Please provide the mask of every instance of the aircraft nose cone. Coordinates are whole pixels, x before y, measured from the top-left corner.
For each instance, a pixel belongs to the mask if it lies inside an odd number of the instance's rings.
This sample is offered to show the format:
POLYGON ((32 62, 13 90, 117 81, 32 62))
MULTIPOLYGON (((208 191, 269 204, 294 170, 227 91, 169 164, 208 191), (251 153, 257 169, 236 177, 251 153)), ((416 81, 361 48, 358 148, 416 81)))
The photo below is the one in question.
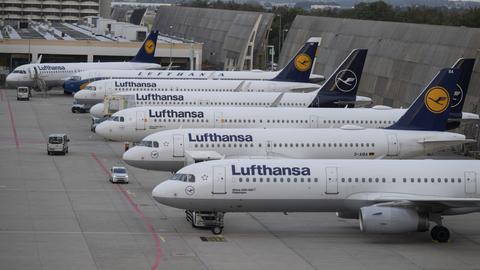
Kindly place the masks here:
POLYGON ((15 75, 10 74, 8 75, 7 76, 5 82, 5 83, 7 87, 11 87, 13 86, 14 76, 15 75))
POLYGON ((123 154, 122 159, 128 164, 132 166, 134 166, 141 160, 140 153, 139 154, 137 150, 136 152, 136 147, 133 147, 128 150, 123 154))
POLYGON ((104 103, 98 103, 90 108, 90 114, 95 117, 100 118, 104 117, 105 116, 104 107, 105 109, 104 103))
POLYGON ((96 126, 95 131, 95 133, 107 139, 110 132, 109 131, 108 123, 105 123, 109 121, 105 121, 96 126))
POLYGON ((86 95, 84 91, 80 91, 76 93, 75 92, 74 99, 78 101, 82 101, 82 100, 86 99, 86 95))
POLYGON ((160 184, 156 186, 155 187, 152 191, 152 197, 158 202, 162 204, 169 205, 171 204, 171 201, 174 195, 169 190, 167 181, 160 184))

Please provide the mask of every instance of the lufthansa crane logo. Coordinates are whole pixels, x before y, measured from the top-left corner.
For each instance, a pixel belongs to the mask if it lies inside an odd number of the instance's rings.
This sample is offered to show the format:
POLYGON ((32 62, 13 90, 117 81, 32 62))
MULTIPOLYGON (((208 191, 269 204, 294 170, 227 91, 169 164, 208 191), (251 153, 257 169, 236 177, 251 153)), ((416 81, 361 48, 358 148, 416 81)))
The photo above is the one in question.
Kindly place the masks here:
POLYGON ((457 88, 453 95, 452 100, 452 108, 458 106, 461 102, 463 99, 463 90, 460 85, 456 84, 457 88))
POLYGON ((294 61, 295 67, 298 71, 304 72, 310 69, 312 64, 312 60, 310 56, 308 54, 302 53, 302 54, 297 55, 294 61))
POLYGON ((155 45, 153 41, 149 39, 145 43, 144 48, 147 54, 152 54, 155 48, 155 45))
POLYGON ((151 157, 154 159, 158 159, 159 155, 158 151, 155 150, 151 152, 151 157))
POLYGON ((185 193, 190 196, 194 194, 195 192, 195 188, 192 186, 187 186, 185 189, 185 193))
POLYGON ((450 99, 448 91, 445 88, 437 86, 429 89, 426 94, 424 100, 425 106, 426 104, 427 109, 433 113, 441 113, 445 111, 448 107, 450 102, 450 99))
POLYGON ((335 84, 338 89, 339 90, 343 92, 349 92, 353 90, 356 86, 358 81, 357 78, 356 74, 352 71, 348 69, 344 69, 344 70, 339 71, 336 77, 335 78, 335 84))

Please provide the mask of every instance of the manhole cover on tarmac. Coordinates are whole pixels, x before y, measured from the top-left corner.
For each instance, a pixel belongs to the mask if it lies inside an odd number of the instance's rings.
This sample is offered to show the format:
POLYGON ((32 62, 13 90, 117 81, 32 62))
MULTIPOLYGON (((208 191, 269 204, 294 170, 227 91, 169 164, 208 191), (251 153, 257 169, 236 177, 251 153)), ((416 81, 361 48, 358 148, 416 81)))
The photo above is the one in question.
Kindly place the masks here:
POLYGON ((209 236, 207 237, 203 236, 199 238, 204 242, 226 242, 226 239, 222 236, 209 236))

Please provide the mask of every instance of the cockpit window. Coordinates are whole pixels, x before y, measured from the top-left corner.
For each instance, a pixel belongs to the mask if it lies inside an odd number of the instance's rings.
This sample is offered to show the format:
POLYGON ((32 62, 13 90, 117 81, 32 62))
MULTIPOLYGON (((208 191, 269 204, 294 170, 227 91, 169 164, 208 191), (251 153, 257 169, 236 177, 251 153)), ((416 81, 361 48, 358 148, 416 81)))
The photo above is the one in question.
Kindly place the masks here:
POLYGON ((146 140, 142 141, 138 144, 139 146, 152 147, 152 141, 144 141, 146 140))
POLYGON ((144 140, 137 144, 139 146, 143 146, 153 148, 151 147, 156 148, 160 147, 159 146, 159 143, 156 141, 148 141, 144 140))
POLYGON ((96 91, 96 87, 91 85, 88 85, 84 88, 85 90, 96 91))
POLYGON ((191 174, 180 174, 176 173, 171 179, 171 180, 175 180, 185 182, 195 182, 195 176, 191 174))
POLYGON ((109 119, 116 122, 124 122, 124 117, 122 116, 113 116, 109 119))
POLYGON ((26 74, 26 71, 24 70, 19 70, 21 69, 17 70, 15 70, 11 73, 23 74, 26 74))

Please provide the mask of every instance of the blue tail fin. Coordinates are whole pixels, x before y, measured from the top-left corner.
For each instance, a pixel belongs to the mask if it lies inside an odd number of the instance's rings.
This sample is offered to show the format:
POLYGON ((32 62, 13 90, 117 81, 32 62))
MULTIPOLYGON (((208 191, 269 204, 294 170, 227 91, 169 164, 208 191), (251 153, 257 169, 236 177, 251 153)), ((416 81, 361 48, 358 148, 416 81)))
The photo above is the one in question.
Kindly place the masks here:
POLYGON ((312 41, 308 40, 304 45, 297 53, 293 59, 282 69, 272 81, 277 81, 300 82, 309 82, 309 78, 313 67, 314 60, 319 43, 318 41, 312 41))
POLYGON ((355 102, 359 84, 361 78, 366 57, 368 50, 366 49, 354 49, 338 67, 322 86, 313 100, 309 107, 338 107, 337 102, 341 101, 342 103, 355 102))
POLYGON ((386 129, 413 130, 436 131, 445 131, 447 126, 447 122, 451 107, 452 100, 460 74, 460 69, 442 69, 421 93, 400 119, 396 123, 386 129))
POLYGON ((158 31, 152 31, 147 37, 142 46, 139 50, 137 54, 131 61, 132 62, 137 62, 152 63, 154 59, 154 56, 157 43, 158 31))
POLYGON ((459 58, 452 68, 458 68, 460 71, 460 76, 458 84, 452 100, 451 108, 449 118, 450 120, 454 119, 458 119, 458 121, 449 122, 447 127, 449 130, 456 128, 460 125, 460 120, 462 117, 462 113, 463 107, 467 93, 471 76, 475 62, 475 58, 459 58))

